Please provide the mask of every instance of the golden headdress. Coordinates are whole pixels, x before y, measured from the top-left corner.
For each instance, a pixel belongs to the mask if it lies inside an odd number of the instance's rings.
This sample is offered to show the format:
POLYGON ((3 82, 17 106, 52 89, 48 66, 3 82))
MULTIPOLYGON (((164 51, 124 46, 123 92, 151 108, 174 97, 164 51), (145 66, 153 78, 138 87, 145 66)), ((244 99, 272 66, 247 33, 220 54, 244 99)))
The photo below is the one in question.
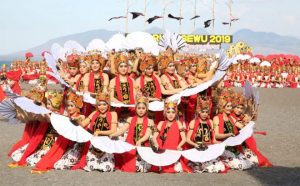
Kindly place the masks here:
POLYGON ((102 101, 107 102, 105 103, 110 104, 110 97, 109 93, 98 92, 96 95, 96 103, 98 103, 102 101))
POLYGON ((68 56, 67 57, 67 63, 69 67, 79 67, 79 64, 80 56, 76 54, 72 54, 68 56))
POLYGON ((211 107, 210 101, 208 99, 204 99, 200 96, 198 96, 197 99, 197 103, 196 112, 198 112, 202 110, 210 110, 210 105, 211 107))
POLYGON ((82 96, 79 96, 77 95, 73 92, 69 92, 67 96, 67 100, 73 102, 77 108, 81 109, 83 106, 83 100, 82 96))
POLYGON ((36 88, 33 88, 35 89, 31 89, 27 94, 26 97, 27 97, 32 100, 33 100, 38 103, 42 103, 44 100, 45 96, 45 92, 43 91, 41 91, 36 88))
POLYGON ((244 96, 243 96, 241 92, 238 92, 234 94, 233 101, 232 100, 233 104, 234 107, 240 105, 246 106, 246 100, 244 96))
POLYGON ((116 54, 116 56, 114 60, 114 64, 116 69, 118 69, 118 68, 121 63, 125 63, 128 64, 128 60, 127 56, 124 56, 126 55, 119 53, 121 54, 116 54))
POLYGON ((222 112, 227 103, 232 102, 234 99, 233 100, 234 96, 234 92, 232 88, 226 88, 224 89, 223 89, 221 93, 217 98, 218 104, 218 108, 220 112, 222 112))
POLYGON ((155 65, 157 61, 156 57, 151 55, 145 55, 145 57, 144 55, 140 61, 140 65, 139 68, 141 72, 142 70, 142 72, 151 65, 155 65))
POLYGON ((135 101, 136 99, 136 105, 140 103, 144 103, 148 108, 149 100, 146 96, 145 97, 141 91, 138 91, 136 95, 135 101))
POLYGON ((158 62, 163 70, 164 69, 168 66, 169 63, 173 62, 173 59, 170 57, 166 55, 161 55, 160 57, 159 55, 158 62))
POLYGON ((168 109, 172 109, 177 110, 177 101, 170 101, 166 100, 164 104, 164 110, 167 111, 168 109))
POLYGON ((63 98, 63 93, 59 91, 55 91, 51 90, 49 92, 48 90, 45 94, 46 99, 50 101, 53 108, 58 110, 59 109, 61 104, 62 104, 63 98))

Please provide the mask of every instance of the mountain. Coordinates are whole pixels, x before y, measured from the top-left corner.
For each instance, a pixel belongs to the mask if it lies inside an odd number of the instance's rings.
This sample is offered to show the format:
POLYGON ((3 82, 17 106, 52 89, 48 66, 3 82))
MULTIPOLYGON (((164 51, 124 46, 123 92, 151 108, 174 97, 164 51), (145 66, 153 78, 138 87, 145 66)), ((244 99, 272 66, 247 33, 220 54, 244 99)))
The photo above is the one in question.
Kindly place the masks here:
MULTIPOLYGON (((287 53, 300 55, 300 41, 297 37, 283 36, 274 33, 262 32, 257 32, 247 29, 241 29, 233 34, 233 42, 243 41, 249 44, 254 49, 253 53, 258 54, 283 53, 287 53)), ((50 50, 51 45, 54 43, 58 43, 63 46, 64 43, 69 40, 75 40, 85 47, 93 39, 100 38, 106 42, 110 37, 119 31, 111 31, 103 29, 98 29, 100 30, 95 30, 74 34, 52 39, 45 43, 35 47, 22 51, 3 56, 0 56, 0 61, 12 60, 17 59, 23 59, 26 52, 30 51, 36 55, 36 56, 40 56, 41 52, 46 50, 50 50)), ((154 28, 147 29, 146 32, 151 33, 164 33, 163 29, 156 27, 152 27, 154 28)), ((196 33, 205 35, 209 33, 203 28, 196 29, 196 33)))
POLYGON ((252 46, 254 50, 253 53, 267 54, 274 53, 288 53, 300 55, 300 39, 296 38, 297 37, 283 36, 269 32, 257 32, 247 29, 243 29, 236 32, 233 37, 234 42, 240 41, 244 41, 245 42, 250 46, 252 46))
POLYGON ((21 51, 7 55, 0 56, 0 61, 19 59, 20 59, 24 58, 24 54, 29 51, 33 53, 36 56, 40 57, 40 55, 44 50, 49 51, 53 43, 57 43, 63 46, 66 41, 70 40, 74 40, 81 44, 83 46, 87 46, 89 42, 93 39, 98 38, 100 38, 106 42, 110 37, 119 32, 117 31, 112 31, 101 29, 99 30, 94 30, 65 36, 49 40, 49 41, 45 43, 35 47, 21 51))

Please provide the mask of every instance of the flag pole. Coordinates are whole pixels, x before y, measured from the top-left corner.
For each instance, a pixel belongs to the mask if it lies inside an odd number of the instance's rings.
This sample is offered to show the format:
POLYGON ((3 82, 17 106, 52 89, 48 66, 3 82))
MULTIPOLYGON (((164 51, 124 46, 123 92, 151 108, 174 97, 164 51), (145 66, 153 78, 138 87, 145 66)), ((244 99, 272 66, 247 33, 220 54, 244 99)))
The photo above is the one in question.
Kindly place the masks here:
POLYGON ((129 0, 127 0, 127 4, 126 11, 125 16, 126 14, 125 30, 125 35, 128 34, 128 19, 129 5, 129 0))
POLYGON ((215 0, 211 1, 213 2, 212 11, 212 20, 213 18, 212 23, 213 23, 212 28, 212 34, 214 34, 214 28, 215 14, 215 0))
MULTIPOLYGON (((196 9, 197 5, 197 0, 195 0, 194 3, 194 16, 196 16, 197 12, 197 7, 196 9)), ((194 26, 193 33, 196 34, 195 31, 196 33, 196 19, 194 19, 194 26)))
POLYGON ((147 0, 145 0, 144 3, 144 31, 146 28, 146 19, 147 5, 147 0))

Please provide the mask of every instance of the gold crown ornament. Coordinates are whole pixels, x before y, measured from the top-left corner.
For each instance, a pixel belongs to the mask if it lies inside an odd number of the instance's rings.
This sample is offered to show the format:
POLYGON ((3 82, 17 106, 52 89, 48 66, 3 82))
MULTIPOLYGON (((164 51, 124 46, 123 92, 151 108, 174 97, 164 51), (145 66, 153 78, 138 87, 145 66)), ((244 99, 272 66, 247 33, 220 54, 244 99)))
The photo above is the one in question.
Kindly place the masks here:
POLYGON ((107 102, 105 103, 110 104, 110 97, 109 93, 98 92, 96 95, 96 103, 98 103, 102 101, 107 102))
POLYGON ((63 93, 59 91, 50 90, 46 92, 45 95, 46 99, 50 101, 51 105, 54 109, 59 110, 61 103, 62 105, 63 97, 63 93))
POLYGON ((74 92, 69 92, 67 96, 67 100, 73 102, 77 108, 81 109, 83 106, 83 97, 81 96, 76 95, 74 92))

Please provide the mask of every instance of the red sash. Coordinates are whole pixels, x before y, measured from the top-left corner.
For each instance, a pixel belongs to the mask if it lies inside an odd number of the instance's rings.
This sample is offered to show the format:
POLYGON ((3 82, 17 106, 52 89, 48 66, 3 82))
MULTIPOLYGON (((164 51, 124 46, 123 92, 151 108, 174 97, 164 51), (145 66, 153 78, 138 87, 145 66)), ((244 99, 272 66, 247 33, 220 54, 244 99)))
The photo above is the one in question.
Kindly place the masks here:
MULTIPOLYGON (((220 134, 224 134, 224 121, 223 116, 222 114, 224 113, 220 113, 219 115, 218 113, 219 123, 219 132, 220 134)), ((233 126, 234 131, 234 135, 237 135, 238 133, 237 127, 234 125, 234 122, 232 118, 228 117, 229 120, 233 126)))
MULTIPOLYGON (((269 167, 273 166, 269 161, 257 148, 256 142, 253 136, 253 135, 245 141, 246 146, 257 156, 258 160, 258 164, 260 167, 263 166, 269 167)), ((233 113, 230 115, 236 119, 238 119, 238 117, 233 113)))
POLYGON ((5 95, 4 90, 3 92, 1 85, 0 87, 0 102, 1 102, 5 99, 5 95))
MULTIPOLYGON (((95 76, 94 78, 94 72, 90 72, 89 76, 89 80, 88 91, 94 93, 95 89, 94 91, 94 80, 95 76)), ((99 73, 101 81, 104 82, 104 80, 102 72, 100 71, 99 73)))
POLYGON ((29 143, 29 142, 33 135, 36 129, 39 124, 35 122, 28 122, 30 123, 26 123, 25 126, 22 138, 15 144, 14 145, 8 154, 8 156, 11 156, 12 153, 18 149, 22 147, 28 143, 29 143))
POLYGON ((79 89, 79 85, 81 80, 83 76, 81 73, 80 76, 77 81, 75 87, 76 91, 77 90, 79 89))
MULTIPOLYGON (((84 146, 81 157, 78 163, 72 167, 72 170, 81 169, 83 169, 86 165, 86 157, 89 149, 90 143, 90 141, 84 144, 84 146)), ((89 126, 89 129, 92 131, 94 124, 94 123, 96 119, 100 114, 100 112, 96 111, 96 112, 93 116, 91 122, 89 126)), ((111 125, 111 121, 112 117, 110 112, 107 112, 106 115, 107 121, 109 125, 110 128, 111 125)))
MULTIPOLYGON (((167 124, 167 120, 166 122, 165 120, 161 128, 160 133, 157 140, 160 147, 164 149, 176 150, 179 143, 180 143, 181 139, 180 133, 177 122, 175 120, 172 124, 171 127, 170 127, 163 145, 162 146, 162 141, 160 137, 163 134, 167 124)), ((183 171, 191 173, 192 171, 187 165, 185 160, 182 156, 179 160, 180 164, 181 163, 183 171)), ((171 165, 162 167, 161 166, 163 174, 164 173, 175 173, 174 164, 171 165)))
MULTIPOLYGON (((171 84, 173 88, 175 88, 174 85, 173 80, 172 80, 170 75, 167 73, 165 73, 166 76, 171 84)), ((179 84, 178 78, 176 74, 173 75, 173 76, 178 83, 179 84)))
MULTIPOLYGON (((161 90, 159 82, 155 76, 153 74, 152 77, 151 77, 155 85, 155 97, 159 99, 163 98, 162 97, 161 90)), ((144 80, 145 76, 143 75, 141 75, 140 80, 140 85, 141 89, 144 89, 145 82, 144 80)))
POLYGON ((26 159, 33 153, 34 153, 37 148, 42 141, 45 135, 50 124, 45 122, 41 122, 38 124, 38 128, 35 131, 31 138, 25 151, 21 158, 18 162, 19 165, 25 165, 26 163, 26 159))
MULTIPOLYGON (((129 172, 136 172, 136 149, 131 150, 131 151, 123 153, 120 159, 122 162, 121 167, 122 171, 129 172)), ((133 145, 135 145, 134 140, 134 136, 135 128, 137 121, 137 116, 134 116, 131 121, 128 132, 128 135, 126 141, 127 142, 133 145)), ((148 118, 146 117, 143 118, 142 135, 145 135, 146 130, 148 126, 148 118)))
MULTIPOLYGON (((129 85, 130 100, 130 104, 134 104, 134 87, 133 82, 131 78, 127 76, 127 81, 129 85)), ((121 93, 120 84, 120 77, 119 73, 116 77, 115 84, 116 82, 116 90, 117 96, 119 101, 123 102, 122 91, 121 93)))
MULTIPOLYGON (((191 136, 191 140, 195 139, 194 138, 200 123, 200 119, 198 117, 195 121, 193 132, 191 136)), ((213 130, 212 124, 211 123, 209 119, 207 119, 206 122, 210 128, 210 130, 213 130)), ((211 132, 211 142, 213 143, 214 136, 214 132, 212 131, 211 132)))

